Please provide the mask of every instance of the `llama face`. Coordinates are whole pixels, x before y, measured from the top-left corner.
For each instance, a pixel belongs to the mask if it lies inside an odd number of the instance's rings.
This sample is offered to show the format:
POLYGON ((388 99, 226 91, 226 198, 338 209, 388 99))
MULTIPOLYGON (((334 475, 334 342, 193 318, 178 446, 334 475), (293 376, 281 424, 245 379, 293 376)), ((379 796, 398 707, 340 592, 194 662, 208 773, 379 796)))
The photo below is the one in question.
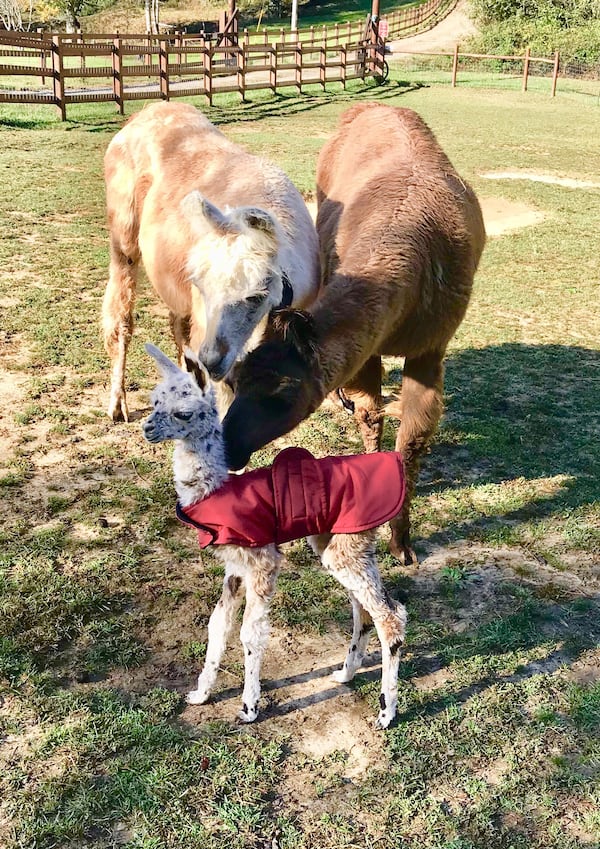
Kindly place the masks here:
POLYGON ((324 398, 319 360, 316 353, 310 320, 301 311, 283 310, 276 313, 268 339, 251 352, 231 373, 235 397, 223 421, 223 433, 228 466, 233 470, 244 468, 253 452, 291 430, 316 409, 324 398))
POLYGON ((146 349, 155 359, 164 378, 153 390, 151 400, 154 409, 143 425, 144 436, 151 444, 171 439, 180 441, 191 437, 202 438, 213 433, 218 423, 214 394, 205 370, 190 351, 186 355, 186 364, 191 371, 185 372, 169 359, 157 347, 147 344, 146 349))
POLYGON ((196 236, 197 240, 188 257, 188 271, 192 282, 202 295, 206 320, 205 337, 199 355, 214 380, 223 379, 246 348, 255 330, 261 330, 270 310, 281 303, 283 288, 278 252, 282 237, 279 226, 271 214, 260 209, 243 207, 223 212, 196 192, 191 192, 182 203, 182 209, 196 236))

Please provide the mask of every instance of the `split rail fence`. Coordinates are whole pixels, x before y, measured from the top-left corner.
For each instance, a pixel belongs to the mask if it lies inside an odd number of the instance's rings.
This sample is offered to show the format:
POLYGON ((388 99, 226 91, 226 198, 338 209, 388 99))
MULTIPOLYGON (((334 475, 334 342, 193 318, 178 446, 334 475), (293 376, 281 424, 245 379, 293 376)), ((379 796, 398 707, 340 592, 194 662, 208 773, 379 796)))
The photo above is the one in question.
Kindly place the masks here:
MULTIPOLYGON (((0 33, 0 103, 48 104, 57 107, 64 121, 68 104, 95 102, 114 102, 122 114, 126 100, 167 99, 179 96, 204 96, 212 106, 214 94, 237 92, 243 99, 248 91, 296 86, 299 91, 305 86, 318 84, 324 88, 328 83, 384 76, 385 40, 378 37, 368 20, 293 31, 265 28, 260 32, 186 34, 182 32, 155 35, 12 33, 0 33)), ((387 39, 399 37, 432 27, 454 7, 456 0, 428 0, 419 6, 395 10, 381 18, 387 22, 387 39)))

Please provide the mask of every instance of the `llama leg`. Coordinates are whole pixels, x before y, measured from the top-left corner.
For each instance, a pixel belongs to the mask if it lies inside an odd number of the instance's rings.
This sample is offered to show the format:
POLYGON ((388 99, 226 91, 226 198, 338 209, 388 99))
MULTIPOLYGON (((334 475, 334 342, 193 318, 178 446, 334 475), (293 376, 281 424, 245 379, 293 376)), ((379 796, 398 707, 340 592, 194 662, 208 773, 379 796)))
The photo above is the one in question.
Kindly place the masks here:
POLYGON ((375 560, 374 534, 364 534, 335 535, 323 555, 322 561, 327 570, 355 597, 358 603, 372 618, 382 647, 382 676, 379 713, 377 721, 377 728, 387 728, 395 716, 397 705, 397 682, 399 663, 399 653, 405 637, 406 612, 404 607, 390 597, 383 585, 375 560))
POLYGON ((136 292, 136 284, 139 261, 139 254, 137 250, 128 255, 111 239, 109 279, 103 301, 103 331, 105 348, 111 359, 112 367, 110 398, 108 408, 108 414, 114 421, 129 420, 125 389, 125 369, 127 350, 133 331, 133 310, 136 292))
POLYGON ((390 552, 406 565, 418 562, 410 543, 410 506, 418 476, 421 459, 436 429, 443 410, 443 368, 441 352, 433 352, 416 359, 407 359, 404 365, 401 394, 401 421, 396 440, 396 450, 403 455, 406 477, 406 493, 404 503, 400 514, 390 522, 391 532, 390 552))
POLYGON ((312 535, 306 538, 309 545, 315 554, 320 558, 330 541, 333 535, 330 532, 318 535, 312 535))
POLYGON ((227 639, 231 631, 236 613, 242 601, 243 596, 242 587, 242 579, 239 575, 226 572, 222 594, 210 618, 208 628, 208 644, 204 667, 198 679, 197 689, 188 693, 186 699, 189 704, 203 704, 208 700, 215 684, 221 659, 226 647, 227 639))
POLYGON ((169 322, 173 338, 177 347, 180 366, 184 368, 183 359, 183 354, 185 347, 189 345, 190 341, 190 316, 181 316, 171 311, 169 313, 169 322))
POLYGON ((381 357, 375 356, 369 359, 356 374, 348 385, 344 387, 344 392, 347 398, 354 406, 354 416, 358 424, 366 453, 378 451, 381 445, 384 419, 382 408, 381 386, 382 370, 381 357))
POLYGON ((339 683, 346 683, 353 679, 357 671, 362 664, 373 626, 371 618, 354 595, 350 593, 353 612, 353 631, 351 641, 343 667, 333 673, 331 677, 339 683))
POLYGON ((254 566, 247 578, 246 605, 240 636, 244 651, 245 665, 245 676, 241 710, 238 715, 243 722, 253 722, 258 715, 261 686, 260 681, 260 673, 262 658, 269 634, 269 622, 268 618, 271 599, 274 593, 280 558, 273 548, 271 555, 254 566))
POLYGON ((388 727, 396 715, 398 698, 398 677, 400 657, 400 652, 404 639, 406 616, 403 606, 399 605, 396 607, 402 607, 403 615, 397 611, 397 621, 392 621, 387 617, 376 623, 377 631, 382 646, 382 676, 380 698, 380 709, 376 723, 376 728, 383 729, 388 727))

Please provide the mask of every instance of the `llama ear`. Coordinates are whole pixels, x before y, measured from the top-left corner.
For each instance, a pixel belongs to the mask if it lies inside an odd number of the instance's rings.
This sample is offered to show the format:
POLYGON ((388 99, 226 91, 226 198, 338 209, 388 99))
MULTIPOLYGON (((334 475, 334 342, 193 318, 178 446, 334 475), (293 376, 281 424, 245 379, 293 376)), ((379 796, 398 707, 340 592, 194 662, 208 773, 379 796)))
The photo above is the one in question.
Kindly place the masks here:
POLYGON ((155 360, 160 371, 166 376, 172 374, 177 374, 181 371, 176 363, 172 362, 158 347, 150 343, 145 343, 145 351, 155 360))
POLYGON ((318 349, 315 329, 312 317, 309 313, 303 310, 283 309, 272 311, 272 327, 278 337, 290 343, 308 359, 312 361, 318 359, 317 351, 318 349))
POLYGON ((263 209, 251 207, 243 207, 238 210, 238 214, 241 221, 249 227, 263 232, 274 237, 276 236, 277 228, 277 223, 273 215, 263 209))
POLYGON ((193 352, 187 347, 184 352, 184 360, 187 371, 192 375, 200 389, 204 391, 209 383, 209 376, 207 370, 193 352))
POLYGON ((222 235, 239 232, 229 216, 224 213, 216 206, 203 196, 199 191, 195 190, 186 195, 181 202, 181 210, 186 219, 192 224, 196 225, 203 224, 204 226, 208 225, 222 235))

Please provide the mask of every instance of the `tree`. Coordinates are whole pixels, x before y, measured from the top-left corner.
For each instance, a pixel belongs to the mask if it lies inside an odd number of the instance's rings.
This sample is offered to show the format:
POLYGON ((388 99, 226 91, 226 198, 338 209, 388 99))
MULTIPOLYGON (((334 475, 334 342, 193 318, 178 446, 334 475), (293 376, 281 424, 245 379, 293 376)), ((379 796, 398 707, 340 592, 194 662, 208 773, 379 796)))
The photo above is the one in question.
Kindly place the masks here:
POLYGON ((0 20, 7 30, 23 30, 23 25, 21 13, 17 0, 0 0, 0 20))
POLYGON ((157 34, 159 30, 159 0, 144 0, 145 6, 146 30, 149 32, 157 34))

